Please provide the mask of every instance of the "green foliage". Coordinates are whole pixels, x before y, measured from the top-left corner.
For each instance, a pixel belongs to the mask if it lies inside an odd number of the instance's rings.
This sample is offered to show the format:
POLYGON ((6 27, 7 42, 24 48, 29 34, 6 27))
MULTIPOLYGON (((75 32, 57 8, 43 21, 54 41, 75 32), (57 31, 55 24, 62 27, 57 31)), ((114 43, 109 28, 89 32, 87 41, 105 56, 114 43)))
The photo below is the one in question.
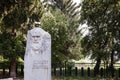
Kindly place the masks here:
POLYGON ((23 57, 25 48, 24 44, 22 42, 22 38, 17 37, 16 39, 12 39, 10 35, 9 37, 10 34, 8 33, 3 33, 5 34, 1 34, 0 37, 1 37, 0 41, 1 41, 0 47, 0 51, 1 55, 5 58, 8 59, 16 58, 17 59, 19 57, 23 57))
POLYGON ((76 44, 74 41, 74 40, 70 34, 69 35, 71 25, 70 24, 69 17, 68 17, 57 8, 52 9, 51 7, 51 12, 49 12, 45 13, 41 19, 41 24, 42 28, 49 32, 51 34, 52 38, 52 59, 53 63, 55 63, 59 62, 63 63, 69 59, 74 59, 72 58, 76 59, 77 56, 78 58, 78 54, 76 54, 77 52, 73 54, 72 50, 69 48, 76 44))
MULTIPOLYGON (((0 5, 2 8, 0 14, 1 12, 0 19, 0 35, 2 43, 0 45, 1 46, 0 53, 4 58, 15 58, 22 57, 23 59, 25 44, 25 36, 27 32, 27 30, 33 28, 34 26, 34 22, 36 21, 40 21, 41 23, 41 27, 50 33, 52 37, 52 56, 53 62, 63 62, 63 63, 69 59, 75 59, 80 57, 80 54, 78 53, 79 49, 79 35, 76 36, 76 32, 79 25, 78 18, 79 18, 77 13, 76 12, 77 8, 78 10, 78 6, 75 7, 75 4, 72 4, 72 1, 61 1, 65 3, 60 4, 61 8, 63 6, 67 7, 63 10, 61 10, 60 7, 56 7, 54 3, 54 8, 53 6, 46 9, 45 10, 40 0, 26 0, 28 1, 20 0, 11 0, 7 2, 4 2, 7 0, 2 0, 0 4, 0 5), (6 4, 10 3, 9 4, 9 5, 6 4), (69 5, 66 4, 69 3, 69 5)), ((55 4, 58 5, 59 5, 59 3, 55 4)))
POLYGON ((67 40, 68 40, 67 35, 67 28, 69 24, 68 24, 67 20, 68 19, 64 20, 65 19, 64 14, 61 14, 59 10, 58 12, 57 10, 53 13, 55 13, 55 16, 50 13, 48 13, 44 14, 41 20, 41 24, 42 28, 49 32, 51 34, 52 38, 52 50, 53 54, 52 52, 53 56, 52 54, 53 61, 57 61, 57 62, 65 59, 67 56, 65 58, 65 54, 67 53, 63 53, 63 51, 65 47, 64 46, 66 45, 64 45, 67 40), (61 15, 59 16, 57 18, 57 15, 61 15))
POLYGON ((24 36, 26 35, 23 33, 27 33, 28 27, 27 25, 30 19, 31 19, 32 23, 35 21, 40 19, 43 13, 43 7, 40 1, 38 0, 35 1, 31 0, 27 1, 21 0, 12 0, 6 1, 2 0, 0 4, 2 8, 1 10, 0 23, 0 27, 1 31, 0 35, 2 44, 1 42, 0 46, 1 44, 1 55, 2 55, 7 58, 18 58, 18 55, 20 58, 21 54, 23 56, 24 54, 25 40, 24 36))
POLYGON ((68 15, 70 18, 75 18, 76 17, 76 19, 79 18, 79 13, 81 13, 79 12, 80 5, 76 5, 76 3, 73 3, 73 1, 72 0, 53 0, 55 4, 55 6, 57 6, 57 8, 59 8, 66 15, 68 15), (77 17, 76 16, 77 16, 77 17))
POLYGON ((85 53, 89 53, 85 55, 87 55, 91 54, 93 59, 97 59, 98 57, 100 58, 108 64, 108 62, 112 64, 118 58, 114 59, 113 60, 115 53, 116 50, 116 56, 119 57, 120 53, 118 49, 120 45, 119 44, 119 40, 118 36, 120 33, 120 27, 119 29, 120 23, 119 19, 120 13, 119 9, 120 5, 120 1, 118 0, 114 1, 108 0, 84 0, 81 5, 81 19, 80 21, 83 25, 84 23, 88 25, 89 33, 86 37, 83 38, 82 42, 83 52, 85 53), (109 62, 110 60, 111 58, 111 62, 109 62), (112 54, 113 52, 113 56, 112 54))
POLYGON ((3 23, 5 26, 6 27, 13 27, 14 25, 14 28, 20 28, 21 26, 20 25, 25 22, 27 21, 27 14, 24 14, 27 12, 25 10, 21 9, 18 10, 16 9, 10 13, 7 14, 3 19, 3 23))
POLYGON ((65 65, 69 68, 70 66, 71 68, 75 66, 75 62, 71 61, 69 61, 65 63, 67 64, 65 65))
POLYGON ((3 28, 10 29, 14 29, 12 28, 19 30, 20 30, 20 31, 25 33, 25 30, 27 33, 27 31, 29 27, 28 28, 27 24, 31 24, 31 26, 34 22, 35 21, 39 21, 42 16, 42 15, 44 11, 44 9, 41 2, 38 0, 33 1, 33 0, 26 1, 22 0, 14 0, 4 1, 2 0, 0 4, 2 8, 1 10, 1 14, 0 18, 1 22, 0 20, 1 26, 0 26, 3 30, 3 28), (9 7, 8 5, 9 2, 9 7))
POLYGON ((1 39, 0 48, 0 55, 2 55, 2 56, 10 61, 10 65, 11 69, 10 76, 12 77, 16 77, 15 70, 16 63, 18 59, 19 58, 23 58, 25 51, 24 53, 25 49, 25 37, 24 37, 27 32, 28 28, 29 30, 30 28, 31 27, 26 25, 34 23, 34 21, 39 21, 39 20, 41 17, 43 13, 43 7, 40 1, 41 0, 26 0, 28 1, 24 0, 11 0, 5 1, 7 0, 2 0, 0 4, 1 9, 0 14, 1 12, 0 17, 0 38, 1 36, 0 41, 1 39))

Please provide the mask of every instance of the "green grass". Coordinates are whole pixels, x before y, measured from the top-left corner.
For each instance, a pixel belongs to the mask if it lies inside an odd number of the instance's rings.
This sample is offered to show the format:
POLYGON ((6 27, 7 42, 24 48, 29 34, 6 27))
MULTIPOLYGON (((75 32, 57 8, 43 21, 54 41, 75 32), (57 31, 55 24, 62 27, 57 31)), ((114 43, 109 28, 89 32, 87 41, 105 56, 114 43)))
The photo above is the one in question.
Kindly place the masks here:
MULTIPOLYGON (((67 77, 58 77, 52 76, 52 80, 120 80, 120 79, 116 78, 104 78, 94 77, 96 78, 88 77, 71 77, 73 76, 69 77, 71 76, 67 77)), ((25 80, 22 78, 17 78, 17 80, 25 80)))
POLYGON ((71 77, 73 76, 69 77, 71 76, 67 77, 57 77, 53 76, 52 79, 53 80, 120 80, 120 78, 106 78, 94 77, 71 77))
MULTIPOLYGON (((75 76, 75 72, 74 71, 76 70, 73 70, 71 76, 67 74, 66 76, 65 76, 64 72, 62 76, 60 76, 59 71, 58 69, 56 72, 57 73, 55 77, 52 71, 52 80, 120 80, 120 78, 118 78, 118 70, 115 70, 115 78, 110 78, 109 76, 106 78, 100 77, 100 75, 99 75, 96 77, 94 77, 93 72, 93 70, 91 70, 90 77, 87 76, 87 70, 84 70, 84 74, 83 78, 81 75, 81 71, 79 69, 78 74, 79 75, 75 76), (108 77, 109 77, 109 78, 108 79, 108 77)), ((20 70, 18 70, 18 78, 17 76, 18 80, 24 80, 23 77, 23 75, 20 75, 20 70)), ((9 77, 8 70, 6 70, 6 75, 3 77, 6 78, 4 77, 8 78, 9 77)), ((0 70, 0 77, 3 78, 2 75, 2 70, 0 70)), ((68 70, 67 73, 69 72, 68 70)), ((105 76, 104 75, 104 77, 105 77, 105 76)))
MULTIPOLYGON (((74 76, 66 76, 68 77, 60 76, 62 77, 58 76, 52 76, 52 80, 120 80, 120 78, 100 78, 99 76, 97 77, 82 77, 76 76, 78 77, 74 76)), ((24 80, 23 77, 17 77, 17 80, 24 80)))
POLYGON ((90 78, 86 77, 52 77, 52 80, 93 80, 95 79, 88 77, 90 78))

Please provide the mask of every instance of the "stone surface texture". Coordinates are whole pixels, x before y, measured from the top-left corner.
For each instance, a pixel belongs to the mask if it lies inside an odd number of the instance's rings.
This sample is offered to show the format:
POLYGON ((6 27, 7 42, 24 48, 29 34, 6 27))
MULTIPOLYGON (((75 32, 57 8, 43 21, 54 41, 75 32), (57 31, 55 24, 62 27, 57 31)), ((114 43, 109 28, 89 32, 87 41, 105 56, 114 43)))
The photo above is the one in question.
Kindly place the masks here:
POLYGON ((49 33, 40 28, 35 28, 33 29, 28 31, 27 36, 27 41, 26 50, 24 58, 24 80, 51 80, 51 37, 49 33))

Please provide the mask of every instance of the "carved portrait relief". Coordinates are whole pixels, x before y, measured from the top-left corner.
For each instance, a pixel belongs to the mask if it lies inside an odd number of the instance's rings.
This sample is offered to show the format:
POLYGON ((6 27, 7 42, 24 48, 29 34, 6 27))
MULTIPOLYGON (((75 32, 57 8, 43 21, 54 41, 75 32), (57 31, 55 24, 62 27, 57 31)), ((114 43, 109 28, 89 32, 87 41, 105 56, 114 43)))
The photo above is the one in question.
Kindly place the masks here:
POLYGON ((30 46, 31 52, 29 53, 34 54, 42 54, 43 52, 43 48, 42 50, 43 45, 42 47, 43 39, 43 35, 39 29, 34 29, 30 31, 30 46))

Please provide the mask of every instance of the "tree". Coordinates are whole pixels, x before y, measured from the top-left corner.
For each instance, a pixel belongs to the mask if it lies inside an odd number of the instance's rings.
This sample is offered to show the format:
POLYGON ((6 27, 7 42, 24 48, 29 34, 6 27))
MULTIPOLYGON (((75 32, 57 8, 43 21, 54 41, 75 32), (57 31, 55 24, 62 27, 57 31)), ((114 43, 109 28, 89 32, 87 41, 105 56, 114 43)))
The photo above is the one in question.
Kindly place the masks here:
POLYGON ((39 20, 41 17, 44 11, 43 12, 43 7, 40 1, 38 0, 32 1, 34 0, 27 1, 29 0, 2 0, 0 4, 1 8, 0 14, 1 12, 0 19, 0 28, 1 32, 0 30, 1 41, 4 42, 0 44, 0 52, 3 57, 9 59, 11 64, 10 63, 11 69, 10 76, 12 77, 16 77, 15 68, 16 70, 16 62, 17 58, 22 56, 23 58, 24 49, 25 43, 24 45, 25 38, 26 37, 24 37, 27 32, 27 31, 31 26, 27 27, 29 26, 26 25, 30 23, 30 25, 35 21, 39 21, 39 20))
POLYGON ((24 40, 23 36, 17 36, 17 37, 13 39, 10 34, 11 33, 2 32, 4 33, 0 34, 0 38, 1 36, 0 41, 1 41, 0 48, 0 52, 3 57, 4 58, 9 60, 10 64, 10 69, 11 67, 10 72, 10 76, 14 76, 15 78, 16 75, 14 71, 16 68, 16 64, 18 60, 20 57, 23 58, 25 47, 24 43, 23 45, 23 40, 24 40))
MULTIPOLYGON (((81 35, 77 34, 77 31, 79 26, 80 12, 80 5, 78 5, 71 0, 52 0, 55 2, 53 2, 58 9, 60 9, 63 14, 67 17, 68 17, 69 25, 68 30, 67 34, 68 32, 68 37, 69 37, 73 44, 70 48, 69 46, 69 50, 71 51, 71 53, 75 54, 79 54, 76 56, 81 55, 82 56, 80 51, 81 47, 80 45, 81 35)), ((79 57, 80 59, 80 56, 79 57)))
MULTIPOLYGON (((73 39, 71 35, 70 37, 69 31, 71 26, 70 24, 69 17, 67 16, 62 12, 61 11, 61 10, 56 7, 54 8, 50 8, 50 11, 44 14, 41 20, 41 24, 42 28, 49 32, 51 34, 52 40, 52 59, 53 63, 52 61, 53 64, 59 62, 63 63, 69 59, 75 58, 80 56, 80 55, 78 56, 79 53, 75 52, 77 53, 74 52, 73 54, 71 47, 75 47, 76 45, 76 43, 75 42, 77 38, 73 39)), ((74 33, 76 33, 75 31, 74 33)))
POLYGON ((120 33, 120 29, 119 27, 120 23, 119 19, 120 13, 119 9, 120 5, 118 0, 113 1, 109 0, 84 0, 81 5, 82 9, 81 7, 81 18, 80 22, 83 24, 86 23, 88 25, 90 33, 88 36, 88 40, 86 41, 89 43, 85 43, 84 39, 85 41, 86 39, 84 38, 83 40, 84 44, 83 44, 84 46, 83 49, 85 49, 84 47, 89 48, 90 49, 88 50, 93 52, 90 54, 94 55, 92 54, 98 54, 94 56, 96 56, 96 58, 100 57, 98 55, 101 55, 103 53, 108 55, 107 57, 103 56, 101 58, 102 61, 104 57, 108 60, 108 63, 110 59, 112 61, 109 64, 110 67, 113 68, 114 61, 115 61, 114 57, 115 51, 117 52, 117 56, 119 56, 119 51, 115 48, 118 47, 119 47, 119 40, 118 36, 120 33), (91 46, 88 46, 88 44, 91 44, 91 46), (93 42, 95 43, 91 43, 91 41, 93 42), (98 50, 98 52, 95 51, 98 50), (102 48, 102 53, 101 51, 102 48), (116 45, 118 46, 115 46, 116 45))
POLYGON ((79 25, 79 22, 78 22, 80 18, 80 5, 76 5, 76 3, 75 3, 71 0, 55 0, 47 1, 49 0, 43 0, 45 1, 42 3, 46 3, 46 7, 49 11, 49 8, 53 8, 53 10, 50 11, 54 12, 54 7, 55 8, 58 8, 67 18, 68 16, 69 24, 72 26, 69 26, 69 34, 70 36, 74 35, 75 36, 76 35, 76 31, 79 25))
POLYGON ((79 11, 80 5, 75 5, 77 4, 72 2, 74 1, 70 0, 64 0, 66 1, 62 0, 53 0, 53 2, 57 8, 61 10, 63 13, 67 15, 71 18, 76 17, 76 15, 78 19, 79 17, 78 18, 79 13, 81 13, 79 11))
POLYGON ((79 25, 79 18, 78 14, 79 14, 78 8, 79 7, 74 4, 73 6, 73 2, 70 0, 71 1, 66 0, 68 1, 60 0, 51 0, 53 1, 44 0, 43 3, 45 7, 46 11, 48 11, 47 16, 44 16, 41 21, 41 26, 52 35, 52 48, 53 46, 52 50, 53 52, 52 57, 53 55, 52 59, 53 63, 60 62, 62 63, 67 61, 68 59, 77 58, 77 60, 80 56, 80 52, 79 54, 80 51, 79 46, 80 46, 79 44, 80 36, 78 35, 76 35, 77 29, 79 25), (75 14, 74 17, 71 15, 66 12, 69 12, 70 14, 70 10, 73 9, 75 10, 72 10, 71 14, 75 14), (70 3, 68 7, 67 3, 70 3), (49 13, 51 16, 51 17, 48 15, 49 13), (62 8, 65 7, 67 8, 62 8), (53 27, 55 28, 52 28, 53 27))

